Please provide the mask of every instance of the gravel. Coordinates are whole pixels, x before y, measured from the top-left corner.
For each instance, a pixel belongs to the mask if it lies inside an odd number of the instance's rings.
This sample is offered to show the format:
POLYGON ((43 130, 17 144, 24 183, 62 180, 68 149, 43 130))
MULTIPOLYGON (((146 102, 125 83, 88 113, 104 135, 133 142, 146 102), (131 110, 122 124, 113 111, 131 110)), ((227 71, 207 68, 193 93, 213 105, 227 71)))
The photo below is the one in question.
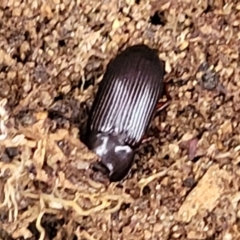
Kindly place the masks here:
POLYGON ((120 239, 167 239, 221 239, 226 240, 239 239, 240 197, 239 187, 240 181, 240 139, 239 120, 240 92, 239 88, 240 4, 236 1, 199 1, 181 0, 177 1, 123 0, 84 1, 54 0, 45 1, 33 0, 2 0, 0 4, 0 189, 0 239, 120 239), (81 141, 88 112, 108 62, 120 51, 128 46, 140 43, 144 43, 159 50, 159 57, 165 61, 165 81, 172 99, 171 104, 155 118, 151 127, 156 136, 150 143, 143 144, 138 151, 132 170, 124 181, 112 184, 92 178, 91 164, 97 160, 97 156, 90 152, 81 141))

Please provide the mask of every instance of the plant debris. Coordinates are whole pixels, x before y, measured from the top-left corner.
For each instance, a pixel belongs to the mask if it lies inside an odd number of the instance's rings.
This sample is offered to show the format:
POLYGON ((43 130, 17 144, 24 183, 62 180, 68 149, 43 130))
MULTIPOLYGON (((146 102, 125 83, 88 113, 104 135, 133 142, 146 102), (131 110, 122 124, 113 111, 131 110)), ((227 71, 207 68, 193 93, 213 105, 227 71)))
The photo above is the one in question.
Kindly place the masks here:
POLYGON ((239 187, 240 181, 240 136, 239 120, 240 93, 239 89, 240 3, 236 1, 210 1, 124 0, 80 1, 60 0, 38 1, 2 0, 0 4, 0 190, 0 239, 42 239, 89 239, 93 240, 126 239, 166 240, 173 239, 240 239, 239 223, 240 199, 239 187), (172 101, 166 110, 153 120, 152 127, 155 136, 137 151, 136 160, 126 179, 117 183, 102 183, 98 177, 92 178, 91 166, 99 158, 87 149, 81 141, 88 112, 107 65, 117 52, 131 45, 142 43, 158 50, 160 58, 165 61, 165 78, 172 101))

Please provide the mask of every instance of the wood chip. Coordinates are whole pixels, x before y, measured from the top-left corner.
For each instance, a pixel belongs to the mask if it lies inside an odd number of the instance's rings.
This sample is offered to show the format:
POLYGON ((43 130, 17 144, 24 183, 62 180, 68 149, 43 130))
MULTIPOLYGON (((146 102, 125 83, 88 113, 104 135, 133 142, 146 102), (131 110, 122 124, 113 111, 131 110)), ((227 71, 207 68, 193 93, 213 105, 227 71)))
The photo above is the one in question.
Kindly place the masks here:
POLYGON ((220 197, 225 191, 225 182, 229 182, 232 180, 232 176, 225 170, 219 168, 219 166, 214 164, 208 170, 200 181, 190 194, 189 194, 184 202, 180 208, 178 212, 178 216, 177 217, 179 221, 188 222, 190 221, 192 217, 196 215, 200 210, 208 211, 212 211, 217 204, 220 197))

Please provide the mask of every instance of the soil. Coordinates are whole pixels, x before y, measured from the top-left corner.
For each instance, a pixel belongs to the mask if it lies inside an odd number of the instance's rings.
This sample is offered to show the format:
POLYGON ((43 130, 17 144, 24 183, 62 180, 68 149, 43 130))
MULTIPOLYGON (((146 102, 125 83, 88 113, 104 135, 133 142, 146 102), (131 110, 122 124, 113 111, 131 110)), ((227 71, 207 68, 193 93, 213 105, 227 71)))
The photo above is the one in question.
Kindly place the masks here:
POLYGON ((240 239, 240 130, 239 126, 240 108, 240 73, 239 60, 240 44, 240 3, 236 0, 178 0, 101 0, 75 0, 1 0, 0 5, 0 207, 0 239, 35 239, 130 240, 213 239, 233 240, 240 239), (157 116, 150 126, 156 137, 148 143, 144 143, 137 152, 135 162, 126 179, 116 183, 103 182, 92 176, 91 164, 99 159, 81 141, 90 106, 109 61, 121 50, 141 42, 159 51, 159 57, 165 61, 165 81, 172 99, 168 107, 157 116))

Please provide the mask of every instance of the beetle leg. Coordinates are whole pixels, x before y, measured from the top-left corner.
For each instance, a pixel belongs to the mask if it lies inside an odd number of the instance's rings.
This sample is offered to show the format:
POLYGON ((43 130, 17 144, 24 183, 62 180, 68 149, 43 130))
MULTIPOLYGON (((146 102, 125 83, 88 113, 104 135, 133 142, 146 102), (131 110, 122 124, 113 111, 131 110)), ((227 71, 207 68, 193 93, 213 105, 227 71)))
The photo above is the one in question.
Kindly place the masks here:
POLYGON ((164 109, 169 106, 170 102, 172 99, 168 91, 168 88, 166 84, 164 84, 163 94, 166 96, 167 100, 163 102, 164 101, 159 101, 157 104, 156 109, 156 113, 158 113, 164 109))
POLYGON ((150 136, 147 135, 143 136, 143 137, 139 143, 136 147, 136 149, 141 149, 141 147, 145 144, 147 144, 154 139, 154 136, 152 135, 150 136))
POLYGON ((144 136, 141 141, 141 144, 144 144, 149 142, 154 139, 154 136, 144 136))
MULTIPOLYGON (((166 101, 159 101, 156 106, 156 115, 161 111, 168 107, 170 104, 171 99, 172 99, 170 95, 169 96, 168 88, 166 84, 164 84, 163 95, 165 95, 167 99, 166 101)), ((142 144, 143 144, 147 143, 151 141, 156 137, 152 135, 151 136, 147 135, 146 135, 142 138, 141 143, 142 144)), ((160 127, 161 125, 161 120, 159 117, 159 125, 157 127, 158 130, 161 131, 160 127)))
POLYGON ((168 88, 168 86, 165 82, 163 91, 166 96, 168 101, 171 101, 172 99, 172 98, 169 93, 168 88))
POLYGON ((156 108, 156 113, 158 113, 166 108, 170 103, 169 101, 164 101, 166 102, 158 102, 156 108))

